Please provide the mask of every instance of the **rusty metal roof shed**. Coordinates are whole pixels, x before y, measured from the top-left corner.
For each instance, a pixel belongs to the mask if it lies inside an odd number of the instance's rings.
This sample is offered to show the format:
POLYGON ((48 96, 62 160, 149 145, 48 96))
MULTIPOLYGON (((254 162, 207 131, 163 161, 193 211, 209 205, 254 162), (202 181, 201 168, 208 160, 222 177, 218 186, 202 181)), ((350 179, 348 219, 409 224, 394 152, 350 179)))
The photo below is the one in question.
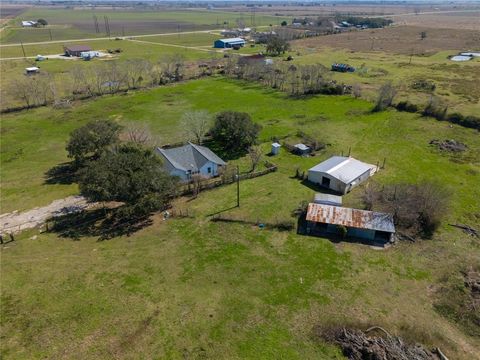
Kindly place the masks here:
POLYGON ((365 229, 395 233, 395 228, 392 215, 391 214, 341 207, 336 206, 312 203, 309 203, 307 213, 306 220, 315 222, 331 224, 362 229, 365 229))

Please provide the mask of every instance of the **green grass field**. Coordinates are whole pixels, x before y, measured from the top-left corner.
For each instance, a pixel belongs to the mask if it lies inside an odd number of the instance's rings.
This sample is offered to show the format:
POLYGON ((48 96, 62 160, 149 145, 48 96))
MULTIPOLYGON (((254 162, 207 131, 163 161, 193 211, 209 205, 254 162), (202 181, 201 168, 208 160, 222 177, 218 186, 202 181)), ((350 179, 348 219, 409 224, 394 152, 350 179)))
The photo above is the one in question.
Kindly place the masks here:
MULTIPOLYGON (((314 191, 292 178, 296 167, 306 169, 331 155, 350 149, 355 157, 373 163, 387 159, 386 168, 374 176, 379 183, 434 180, 446 185, 453 195, 449 216, 433 240, 412 244, 403 243, 385 252, 376 252, 362 245, 348 244, 335 245, 324 239, 304 237, 288 232, 265 231, 250 225, 211 222, 209 215, 235 206, 235 186, 228 186, 201 193, 197 199, 187 202, 180 200, 175 206, 189 211, 193 218, 162 221, 159 216, 154 218, 154 224, 130 236, 99 242, 96 238, 82 237, 78 242, 49 233, 31 239, 35 232, 28 232, 2 249, 2 351, 5 358, 57 357, 62 358, 218 358, 277 359, 280 352, 285 359, 342 358, 338 350, 313 337, 313 326, 351 323, 384 325, 393 332, 430 346, 439 346, 453 358, 472 359, 480 343, 434 311, 435 295, 432 291, 444 275, 455 273, 478 257, 478 245, 458 231, 447 226, 447 222, 478 224, 480 142, 477 131, 394 111, 370 114, 371 103, 347 97, 320 96, 299 100, 249 84, 213 78, 119 96, 107 96, 97 100, 85 102, 67 110, 38 109, 2 117, 1 165, 2 169, 2 213, 16 209, 28 209, 77 192, 76 185, 45 185, 44 173, 51 167, 67 160, 64 146, 70 132, 90 120, 108 118, 124 123, 146 123, 165 143, 182 139, 179 119, 184 112, 192 109, 248 111, 263 128, 260 139, 267 153, 271 136, 291 136, 293 140, 300 129, 332 145, 314 158, 300 158, 283 152, 270 160, 279 165, 279 171, 266 176, 241 182, 241 206, 223 213, 252 221, 274 222, 290 218, 290 213, 300 201, 312 199, 314 191), (431 148, 428 143, 431 138, 452 138, 465 142, 470 149, 456 160, 431 148)), ((358 189, 343 200, 348 205, 358 205, 358 189)))

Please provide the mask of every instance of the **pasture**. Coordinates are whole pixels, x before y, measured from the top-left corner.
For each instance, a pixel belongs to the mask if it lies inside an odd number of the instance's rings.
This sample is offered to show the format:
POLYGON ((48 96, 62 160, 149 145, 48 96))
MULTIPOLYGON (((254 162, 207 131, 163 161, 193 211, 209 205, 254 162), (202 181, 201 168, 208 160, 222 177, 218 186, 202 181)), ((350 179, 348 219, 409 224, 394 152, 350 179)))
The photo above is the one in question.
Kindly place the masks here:
MULTIPOLYGON (((383 49, 362 49, 360 44, 357 50, 356 39, 361 43, 360 37, 369 36, 365 31, 293 41, 291 44, 293 52, 297 52, 300 56, 295 57, 295 62, 301 64, 321 64, 329 68, 334 63, 346 63, 353 66, 358 70, 354 73, 330 73, 333 79, 352 85, 357 84, 361 85, 364 97, 373 101, 377 95, 379 87, 383 84, 390 81, 396 86, 398 94, 395 102, 407 100, 422 107, 426 104, 432 92, 425 89, 415 89, 413 84, 420 81, 428 81, 435 85, 434 94, 438 96, 448 105, 451 112, 458 111, 466 114, 477 115, 480 111, 480 71, 480 59, 476 58, 468 62, 458 63, 449 60, 448 56, 457 54, 462 49, 437 51, 427 54, 413 52, 409 54, 400 54, 383 49), (353 47, 344 46, 341 39, 347 39, 353 47), (424 72, 427 67, 429 72, 424 72)), ((367 42, 372 45, 372 38, 367 42)), ((379 32, 388 30, 383 28, 379 32)))
MULTIPOLYGON (((64 146, 70 132, 90 120, 109 118, 121 123, 147 124, 163 144, 183 139, 179 119, 185 111, 205 109, 213 113, 224 110, 246 111, 263 127, 260 138, 264 152, 268 152, 272 135, 295 140, 299 129, 331 145, 314 157, 302 158, 283 152, 277 157, 267 159, 279 165, 278 172, 241 182, 241 207, 235 209, 235 185, 203 192, 194 200, 178 199, 174 208, 188 210, 191 217, 163 220, 156 215, 151 225, 131 235, 101 242, 86 232, 76 241, 55 233, 28 232, 2 248, 2 356, 18 358, 47 357, 70 358, 139 358, 144 357, 181 358, 278 358, 279 351, 285 359, 342 359, 339 350, 314 337, 313 327, 347 324, 374 324, 388 327, 389 331, 429 346, 439 346, 452 358, 473 359, 480 343, 434 310, 437 294, 435 290, 443 277, 455 274, 466 265, 475 263, 479 245, 459 231, 447 226, 446 222, 463 222, 478 226, 480 143, 477 131, 410 114, 389 111, 371 114, 371 103, 344 96, 319 96, 297 99, 250 84, 218 78, 210 78, 124 95, 108 96, 78 104, 70 109, 41 108, 3 116, 1 152, 2 180, 2 212, 44 205, 54 199, 78 192, 74 184, 47 184, 45 173, 52 167, 67 160, 64 146), (451 189, 452 198, 449 215, 433 240, 414 243, 401 243, 387 251, 374 251, 365 246, 346 243, 334 244, 324 239, 299 236, 291 232, 262 230, 251 224, 211 222, 211 214, 220 213, 251 221, 273 222, 291 218, 290 213, 301 200, 310 200, 315 191, 293 178, 296 166, 304 170, 330 156, 349 149, 355 157, 371 163, 387 158, 386 167, 372 179, 381 183, 437 181, 451 189), (457 157, 441 153, 427 144, 433 138, 453 138, 468 144, 468 152, 457 157)), ((345 197, 346 205, 358 205, 361 188, 345 197)), ((232 160, 245 164, 247 159, 232 160)))

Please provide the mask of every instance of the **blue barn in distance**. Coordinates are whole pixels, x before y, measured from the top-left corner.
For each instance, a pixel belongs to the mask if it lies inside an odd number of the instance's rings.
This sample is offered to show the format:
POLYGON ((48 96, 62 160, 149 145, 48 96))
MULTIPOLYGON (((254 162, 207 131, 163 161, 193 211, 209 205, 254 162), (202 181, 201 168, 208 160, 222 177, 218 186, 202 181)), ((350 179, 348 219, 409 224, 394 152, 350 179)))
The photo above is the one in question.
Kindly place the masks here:
POLYGON ((245 40, 241 38, 228 38, 226 39, 219 39, 214 42, 214 48, 228 48, 241 47, 245 46, 245 40))

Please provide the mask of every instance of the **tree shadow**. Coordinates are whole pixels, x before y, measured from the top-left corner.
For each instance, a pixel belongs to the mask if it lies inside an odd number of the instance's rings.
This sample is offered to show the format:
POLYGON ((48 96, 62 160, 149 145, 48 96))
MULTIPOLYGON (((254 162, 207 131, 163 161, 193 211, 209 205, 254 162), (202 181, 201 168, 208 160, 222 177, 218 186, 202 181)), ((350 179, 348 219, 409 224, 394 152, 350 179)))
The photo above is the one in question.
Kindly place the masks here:
POLYGON ((115 237, 125 235, 129 236, 138 231, 152 224, 152 221, 149 215, 138 217, 126 217, 121 215, 121 207, 113 209, 97 209, 84 211, 79 213, 69 214, 53 218, 48 221, 53 224, 48 231, 56 233, 60 237, 75 240, 79 240, 83 237, 98 237, 98 241, 108 240, 115 237))
POLYGON ((73 162, 66 162, 55 166, 48 170, 45 174, 45 184, 63 184, 67 185, 76 182, 77 171, 78 169, 73 162))
POLYGON ((207 139, 209 140, 204 141, 202 145, 208 148, 216 154, 222 159, 226 161, 239 159, 240 158, 246 155, 249 152, 246 150, 233 152, 228 150, 224 150, 220 145, 213 140, 211 139, 207 139))
POLYGON ((238 206, 236 205, 234 206, 230 206, 232 207, 227 208, 211 213, 207 214, 206 217, 209 217, 221 214, 222 213, 226 212, 233 209, 238 208, 238 206))

